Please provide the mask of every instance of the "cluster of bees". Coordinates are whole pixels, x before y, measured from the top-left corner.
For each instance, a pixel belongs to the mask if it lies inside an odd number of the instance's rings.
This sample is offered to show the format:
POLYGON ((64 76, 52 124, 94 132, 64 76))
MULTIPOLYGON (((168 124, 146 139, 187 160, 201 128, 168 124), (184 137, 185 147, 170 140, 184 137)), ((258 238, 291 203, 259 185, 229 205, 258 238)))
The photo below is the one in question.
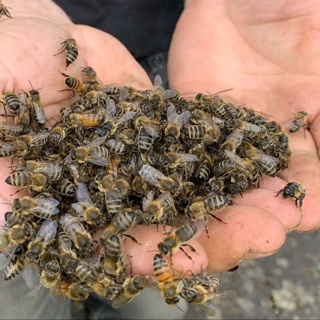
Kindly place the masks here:
MULTIPOLYGON (((237 107, 223 100, 219 95, 199 94, 193 99, 187 100, 174 90, 164 90, 160 76, 155 77, 154 89, 142 91, 128 86, 123 87, 104 85, 91 67, 87 65, 82 71, 83 80, 61 73, 67 87, 77 98, 69 107, 61 109, 59 118, 50 129, 46 127, 46 119, 38 89, 18 94, 12 91, 5 91, 0 98, 5 110, 4 121, 0 122, 1 143, 0 158, 12 157, 18 162, 5 182, 21 190, 28 190, 29 194, 12 200, 12 209, 5 214, 5 221, 0 231, 0 245, 5 248, 0 257, 0 266, 4 271, 5 281, 14 278, 28 265, 36 266, 42 286, 75 300, 84 300, 93 292, 113 301, 113 306, 117 308, 130 301, 146 287, 156 287, 168 304, 176 304, 180 298, 206 307, 209 313, 214 309, 209 300, 218 295, 218 279, 202 270, 200 275, 186 274, 182 277, 176 276, 171 263, 171 256, 180 249, 192 260, 187 250, 196 251, 187 242, 197 233, 196 222, 202 220, 205 226, 210 217, 225 223, 214 214, 234 203, 232 197, 250 188, 257 188, 265 175, 275 177, 279 171, 288 167, 290 156, 287 134, 283 127, 274 121, 269 121, 264 115, 246 107, 237 107), (124 241, 140 242, 128 233, 134 226, 156 224, 171 229, 160 243, 153 260, 154 276, 131 275, 129 259, 122 251, 124 241), (93 239, 93 234, 98 230, 102 231, 98 241, 93 239)), ((277 193, 285 198, 292 197, 301 208, 304 195, 298 183, 293 182, 277 193)), ((61 53, 66 51, 66 67, 74 62, 79 53, 75 39, 67 39, 62 44, 61 53)), ((297 117, 293 132, 304 126, 305 122, 297 117)))

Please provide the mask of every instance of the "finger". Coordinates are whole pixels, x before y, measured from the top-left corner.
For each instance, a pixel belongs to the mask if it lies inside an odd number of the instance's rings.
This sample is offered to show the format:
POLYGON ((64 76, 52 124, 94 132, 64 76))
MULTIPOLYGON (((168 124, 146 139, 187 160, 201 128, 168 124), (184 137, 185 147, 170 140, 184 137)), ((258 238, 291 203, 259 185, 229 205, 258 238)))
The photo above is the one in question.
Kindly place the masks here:
MULTIPOLYGON (((281 196, 276 197, 275 189, 271 190, 265 189, 264 187, 257 189, 244 192, 242 196, 237 196, 234 200, 237 205, 242 205, 251 206, 256 208, 260 208, 273 215, 281 222, 283 226, 287 231, 295 229, 300 223, 302 218, 302 212, 295 206, 295 202, 293 200, 289 201, 284 201, 281 196)), ((282 189, 285 184, 287 183, 282 183, 282 189)), ((276 190, 279 191, 280 189, 276 190)))
MULTIPOLYGON (((162 241, 165 236, 162 226, 150 225, 152 226, 138 226, 129 232, 133 236, 142 244, 139 245, 130 240, 125 240, 124 249, 125 253, 129 255, 132 265, 134 274, 142 274, 153 275, 153 259, 155 254, 159 252, 157 245, 162 241)), ((204 250, 200 243, 197 240, 193 239, 187 243, 192 245, 197 252, 191 252, 188 247, 184 250, 192 257, 192 261, 180 250, 173 255, 172 260, 173 265, 181 274, 190 270, 196 273, 201 272, 201 267, 206 268, 208 259, 204 250)))
POLYGON ((311 135, 307 132, 305 140, 295 135, 290 135, 290 148, 292 153, 289 168, 279 173, 279 176, 287 182, 292 182, 292 181, 300 183, 306 188, 306 195, 303 201, 302 212, 302 219, 300 225, 295 229, 300 232, 308 232, 314 230, 320 226, 320 205, 319 201, 320 193, 320 164, 317 149, 311 135))
POLYGON ((237 265, 250 254, 249 258, 265 256, 272 254, 278 250, 284 243, 286 235, 286 231, 281 222, 273 215, 262 209, 241 205, 235 205, 215 214, 220 217, 226 224, 221 223, 210 218, 208 226, 210 239, 204 232, 198 239, 203 246, 209 259, 208 268, 208 272, 223 272, 237 265))

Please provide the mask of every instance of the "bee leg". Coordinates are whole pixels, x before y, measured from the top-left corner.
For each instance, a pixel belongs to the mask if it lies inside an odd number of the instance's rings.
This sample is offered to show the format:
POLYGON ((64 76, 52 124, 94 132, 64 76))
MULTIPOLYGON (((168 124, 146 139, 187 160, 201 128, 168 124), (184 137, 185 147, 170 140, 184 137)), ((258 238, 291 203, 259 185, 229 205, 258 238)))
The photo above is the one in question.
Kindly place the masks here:
POLYGON ((127 234, 123 234, 123 236, 130 238, 131 240, 140 245, 143 245, 141 243, 136 240, 137 239, 132 236, 127 234))
POLYGON ((279 190, 275 196, 275 197, 279 196, 280 192, 281 194, 283 190, 284 189, 279 190))
POLYGON ((295 203, 296 207, 300 209, 300 212, 301 210, 303 199, 299 198, 301 199, 296 198, 298 199, 295 199, 295 203), (298 203, 299 201, 299 205, 298 203))
POLYGON ((199 254, 193 246, 189 244, 182 244, 180 247, 180 249, 186 254, 183 248, 181 248, 182 246, 186 246, 190 248, 189 249, 193 252, 197 254, 199 254))
MULTIPOLYGON (((194 265, 194 261, 190 255, 180 246, 179 250, 180 249, 193 263, 194 265)), ((193 250, 191 251, 195 250, 192 246, 193 250)))
POLYGON ((228 224, 226 223, 221 219, 219 218, 215 215, 211 213, 209 213, 210 216, 220 222, 224 224, 228 224))

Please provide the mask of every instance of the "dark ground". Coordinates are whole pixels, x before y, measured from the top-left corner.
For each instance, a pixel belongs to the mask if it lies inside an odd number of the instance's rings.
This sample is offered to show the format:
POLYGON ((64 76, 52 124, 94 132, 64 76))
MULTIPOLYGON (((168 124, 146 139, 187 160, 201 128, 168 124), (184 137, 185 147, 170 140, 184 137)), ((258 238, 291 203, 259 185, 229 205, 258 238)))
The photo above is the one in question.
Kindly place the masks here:
MULTIPOLYGON (((221 300, 213 300, 216 307, 216 316, 212 319, 320 319, 320 230, 307 234, 299 234, 295 232, 288 234, 286 243, 277 253, 269 257, 258 260, 252 260, 244 262, 236 272, 230 273, 226 272, 217 276, 220 280, 220 291, 231 290, 237 291, 234 296, 221 300)), ((199 317, 199 311, 190 314, 190 317, 199 317)))

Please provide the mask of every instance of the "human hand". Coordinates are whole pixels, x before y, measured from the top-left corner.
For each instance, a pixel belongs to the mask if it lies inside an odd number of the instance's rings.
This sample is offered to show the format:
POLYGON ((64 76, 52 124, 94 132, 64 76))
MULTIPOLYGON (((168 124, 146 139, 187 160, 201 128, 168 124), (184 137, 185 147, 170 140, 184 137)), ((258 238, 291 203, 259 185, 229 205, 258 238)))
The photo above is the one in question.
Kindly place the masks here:
POLYGON ((203 233, 198 239, 203 246, 208 257, 208 270, 212 272, 224 271, 238 264, 240 260, 263 257, 275 252, 284 244, 286 232, 293 230, 300 232, 309 232, 319 227, 320 223, 319 197, 320 179, 319 147, 320 143, 320 121, 319 92, 320 79, 318 75, 320 47, 319 42, 319 31, 314 27, 320 23, 320 2, 312 1, 303 4, 299 1, 279 1, 273 2, 257 0, 223 1, 199 0, 190 0, 187 4, 176 28, 170 50, 168 64, 169 80, 171 87, 183 93, 192 92, 217 92, 225 89, 234 88, 228 93, 236 101, 256 110, 271 115, 271 119, 281 123, 290 118, 298 111, 307 111, 311 130, 306 132, 306 137, 296 134, 289 134, 289 143, 292 154, 290 166, 275 178, 264 177, 259 189, 247 191, 235 198, 236 204, 216 214, 228 224, 224 224, 210 218, 209 229, 210 239, 203 233), (308 190, 301 211, 295 206, 294 202, 273 196, 290 181, 296 181, 303 184, 308 190))

